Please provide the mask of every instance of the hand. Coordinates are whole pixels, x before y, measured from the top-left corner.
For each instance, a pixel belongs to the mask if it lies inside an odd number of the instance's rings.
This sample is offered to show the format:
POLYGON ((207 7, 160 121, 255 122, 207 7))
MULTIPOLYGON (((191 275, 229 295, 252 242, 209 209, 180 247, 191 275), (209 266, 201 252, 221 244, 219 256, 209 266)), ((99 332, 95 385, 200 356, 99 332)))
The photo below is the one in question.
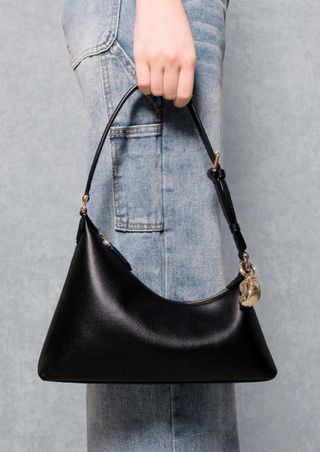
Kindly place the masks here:
POLYGON ((137 82, 140 91, 144 94, 151 94, 155 96, 162 96, 169 100, 173 100, 176 107, 184 107, 192 97, 194 80, 194 74, 196 62, 196 52, 189 22, 181 0, 136 0, 136 12, 133 49, 136 70, 137 82))

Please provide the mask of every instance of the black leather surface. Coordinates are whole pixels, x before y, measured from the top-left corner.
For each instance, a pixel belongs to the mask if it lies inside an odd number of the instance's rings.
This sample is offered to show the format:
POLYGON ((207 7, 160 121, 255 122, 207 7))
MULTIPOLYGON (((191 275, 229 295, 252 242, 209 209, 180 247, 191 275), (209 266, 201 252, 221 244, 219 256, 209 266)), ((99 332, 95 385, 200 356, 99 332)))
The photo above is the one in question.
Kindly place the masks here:
POLYGON ((275 377, 277 371, 253 308, 241 308, 239 304, 239 284, 242 275, 219 297, 199 301, 195 304, 165 299, 155 293, 143 284, 111 249, 105 246, 88 216, 83 215, 78 235, 78 241, 63 290, 44 343, 38 365, 38 373, 43 380, 88 383, 93 382, 142 383, 189 382, 244 382, 269 380, 275 377))

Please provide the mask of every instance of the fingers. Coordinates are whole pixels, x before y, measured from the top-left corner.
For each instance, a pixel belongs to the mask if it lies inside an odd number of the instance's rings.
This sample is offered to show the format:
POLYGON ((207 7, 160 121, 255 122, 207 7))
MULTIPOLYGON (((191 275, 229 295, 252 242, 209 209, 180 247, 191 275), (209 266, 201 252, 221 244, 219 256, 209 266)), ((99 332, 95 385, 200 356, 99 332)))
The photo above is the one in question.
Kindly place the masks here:
POLYGON ((151 79, 150 85, 151 93, 155 96, 163 96, 164 92, 163 83, 163 77, 164 69, 162 65, 156 62, 155 62, 151 65, 150 76, 150 81, 151 79))
POLYGON ((147 95, 151 94, 151 86, 150 69, 149 65, 147 61, 148 60, 140 59, 136 58, 136 62, 135 66, 136 72, 137 82, 139 89, 143 94, 147 95))
POLYGON ((165 68, 164 72, 163 81, 163 89, 164 97, 169 100, 173 100, 176 98, 177 94, 179 78, 179 69, 177 66, 173 65, 170 67, 165 68))
POLYGON ((135 61, 138 87, 142 93, 162 96, 166 99, 173 100, 177 107, 183 107, 192 97, 196 59, 196 49, 189 20, 181 0, 141 0, 137 0, 133 44, 133 54, 135 61))
POLYGON ((192 97, 194 81, 194 75, 196 62, 195 55, 185 59, 184 62, 179 64, 178 59, 175 60, 171 58, 168 62, 164 59, 158 61, 154 59, 148 61, 148 59, 136 58, 135 60, 137 83, 140 91, 144 94, 151 94, 155 96, 162 96, 166 99, 174 101, 174 105, 180 108, 185 106, 192 97))
POLYGON ((194 79, 194 70, 193 66, 185 66, 181 68, 179 75, 179 80, 177 92, 176 97, 174 101, 175 106, 180 108, 185 106, 190 100, 192 96, 193 91, 194 79))

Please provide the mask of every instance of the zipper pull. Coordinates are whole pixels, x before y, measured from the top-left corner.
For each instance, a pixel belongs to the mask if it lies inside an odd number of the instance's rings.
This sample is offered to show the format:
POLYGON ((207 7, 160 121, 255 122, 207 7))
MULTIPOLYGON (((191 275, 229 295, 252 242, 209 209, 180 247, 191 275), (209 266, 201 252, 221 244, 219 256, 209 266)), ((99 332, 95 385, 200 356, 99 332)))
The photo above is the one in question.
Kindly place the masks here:
POLYGON ((120 252, 103 234, 99 232, 100 233, 98 233, 101 239, 103 244, 111 250, 121 261, 131 272, 132 268, 128 261, 125 258, 120 252))
POLYGON ((111 242, 108 240, 107 240, 105 236, 99 232, 99 236, 100 236, 104 245, 108 247, 111 247, 111 242))

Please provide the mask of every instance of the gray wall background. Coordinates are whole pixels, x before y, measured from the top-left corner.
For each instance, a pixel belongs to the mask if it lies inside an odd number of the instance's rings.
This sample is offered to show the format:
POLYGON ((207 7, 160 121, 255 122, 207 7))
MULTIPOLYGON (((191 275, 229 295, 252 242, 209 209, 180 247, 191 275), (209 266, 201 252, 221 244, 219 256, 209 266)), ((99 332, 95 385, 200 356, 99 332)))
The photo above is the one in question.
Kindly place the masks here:
MULTIPOLYGON (((320 436, 318 427, 319 401, 319 270, 320 154, 319 150, 320 86, 319 42, 320 4, 312 0, 231 0, 228 13, 228 39, 224 70, 225 164, 240 223, 261 276, 263 300, 256 310, 279 370, 276 380, 266 383, 237 385, 237 393, 240 437, 243 452, 316 452, 319 448, 320 436)), ((1 0, 0 92, 1 188, 1 318, 1 397, 0 450, 4 452, 63 452, 85 451, 85 393, 84 386, 42 383, 36 374, 36 365, 43 338, 58 298, 74 246, 70 231, 75 231, 79 201, 85 179, 84 154, 85 113, 79 88, 70 67, 60 21, 61 7, 59 2, 40 1, 1 0)), ((226 257, 227 271, 234 275, 234 250, 225 227, 226 257)))

